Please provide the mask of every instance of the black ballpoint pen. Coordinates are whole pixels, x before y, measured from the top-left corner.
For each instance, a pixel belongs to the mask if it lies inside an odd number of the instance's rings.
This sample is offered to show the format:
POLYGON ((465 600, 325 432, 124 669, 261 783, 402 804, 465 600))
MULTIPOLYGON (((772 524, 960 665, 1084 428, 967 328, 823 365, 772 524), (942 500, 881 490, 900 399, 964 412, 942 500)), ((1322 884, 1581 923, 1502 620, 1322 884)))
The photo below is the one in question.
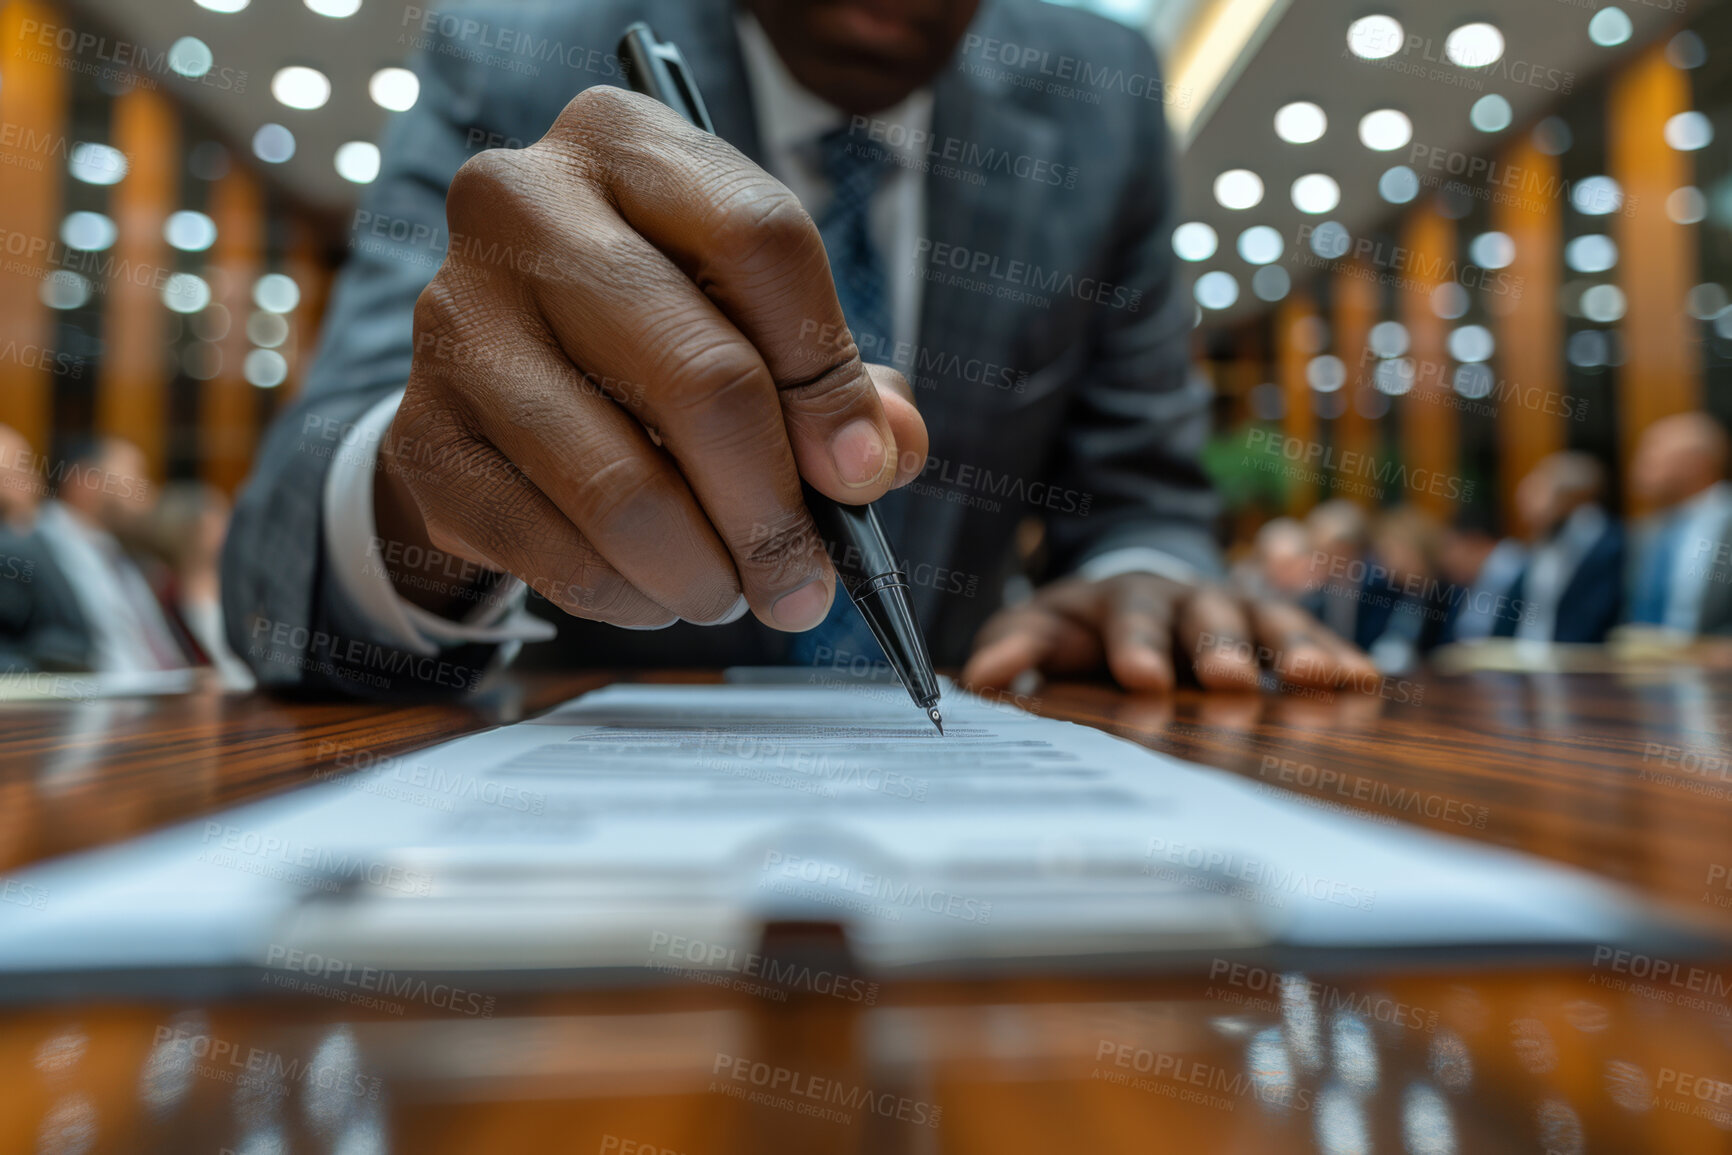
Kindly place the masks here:
MULTIPOLYGON (((908 583, 871 505, 845 505, 803 484, 804 500, 826 545, 842 586, 858 609, 912 699, 943 735, 939 686, 911 605, 908 583)), ((714 134, 714 125, 683 56, 673 44, 658 40, 647 24, 638 21, 626 29, 617 51, 632 89, 665 104, 696 127, 714 134)))

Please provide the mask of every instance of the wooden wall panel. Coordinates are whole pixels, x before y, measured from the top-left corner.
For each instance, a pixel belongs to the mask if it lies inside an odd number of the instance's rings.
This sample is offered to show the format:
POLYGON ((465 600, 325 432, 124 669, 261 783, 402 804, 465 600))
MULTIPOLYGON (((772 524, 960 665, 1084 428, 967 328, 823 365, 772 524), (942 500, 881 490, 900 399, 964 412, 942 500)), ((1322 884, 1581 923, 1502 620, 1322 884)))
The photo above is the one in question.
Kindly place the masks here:
POLYGON ((1696 229, 1671 222, 1665 209, 1667 196, 1695 180, 1690 155, 1670 149, 1662 135, 1668 118, 1691 107, 1690 79, 1665 59, 1663 41, 1638 55, 1614 77, 1607 98, 1607 146, 1610 175, 1621 185, 1625 197, 1623 211, 1612 222, 1620 253, 1618 277, 1628 304, 1622 328, 1626 362, 1617 371, 1622 460, 1627 463, 1637 438, 1648 425, 1662 417, 1700 407, 1702 396, 1701 349, 1683 304, 1698 275, 1696 229))
MULTIPOLYGON (((1309 446, 1319 438, 1318 422, 1306 373, 1308 364, 1314 354, 1295 339, 1297 333, 1317 320, 1317 310, 1312 297, 1296 291, 1282 302, 1276 313, 1274 338, 1278 379, 1286 399, 1283 433, 1309 446)), ((1293 477, 1288 480, 1288 513, 1302 517, 1318 500, 1317 487, 1305 478, 1293 477)))
MULTIPOLYGON (((1402 457, 1410 470, 1451 477, 1459 472, 1460 448, 1459 414, 1453 403, 1453 382, 1447 350, 1447 337, 1451 324, 1436 315, 1431 295, 1454 264, 1457 243, 1455 223, 1437 212, 1428 199, 1410 212, 1404 224, 1402 245, 1411 252, 1410 269, 1405 274, 1397 308, 1410 337, 1409 355, 1415 366, 1415 381, 1401 408, 1402 457)), ((1438 517, 1448 517, 1456 506, 1446 492, 1436 493, 1429 486, 1410 490, 1407 500, 1438 517)))
POLYGON ((28 0, 12 0, 0 7, 0 120, 6 126, 0 148, 0 208, 4 213, 0 246, 0 351, 13 351, 0 357, 0 422, 20 430, 40 453, 50 450, 53 379, 45 364, 54 333, 52 311, 40 301, 39 290, 53 252, 57 252, 62 189, 70 143, 65 139, 69 78, 58 50, 43 46, 26 29, 59 22, 54 8, 28 0))
MULTIPOLYGON (((1492 325, 1497 345, 1495 368, 1508 393, 1496 416, 1504 524, 1514 524, 1513 492, 1523 477, 1543 458, 1564 448, 1567 441, 1562 395, 1564 387, 1564 327, 1558 303, 1561 278, 1564 200, 1536 197, 1511 197, 1493 205, 1493 227, 1513 238, 1515 259, 1506 271, 1510 284, 1520 284, 1520 294, 1500 299, 1503 309, 1494 309, 1492 325)), ((1557 159, 1539 150, 1525 133, 1498 160, 1510 170, 1532 173, 1532 187, 1562 187, 1557 159)))
POLYGON ((98 383, 96 426, 101 433, 128 438, 142 448, 155 478, 163 478, 168 446, 168 390, 171 373, 166 350, 168 330, 174 316, 163 303, 160 286, 175 266, 175 254, 164 238, 164 224, 178 204, 180 146, 178 116, 169 99, 157 91, 138 87, 115 101, 111 143, 129 157, 128 173, 111 194, 111 213, 120 231, 113 251, 115 268, 130 272, 108 280, 103 323, 105 344, 98 383))
MULTIPOLYGON (((1336 271, 1333 281, 1334 352, 1346 366, 1346 381, 1340 393, 1347 406, 1334 422, 1334 459, 1338 474, 1342 466, 1365 462, 1374 455, 1379 438, 1374 423, 1362 413, 1356 399, 1371 328, 1378 322, 1380 309, 1378 273, 1368 262, 1357 258, 1336 271)), ((1340 494, 1364 506, 1374 506, 1376 496, 1362 472, 1351 472, 1341 478, 1340 494)))
POLYGON ((222 366, 216 376, 204 383, 201 400, 200 441, 204 480, 232 495, 248 473, 255 443, 260 434, 254 387, 243 377, 243 363, 251 345, 246 334, 246 322, 253 311, 252 288, 263 271, 264 199, 257 177, 239 165, 212 185, 210 213, 219 231, 211 262, 214 301, 227 310, 230 324, 220 344, 222 366))

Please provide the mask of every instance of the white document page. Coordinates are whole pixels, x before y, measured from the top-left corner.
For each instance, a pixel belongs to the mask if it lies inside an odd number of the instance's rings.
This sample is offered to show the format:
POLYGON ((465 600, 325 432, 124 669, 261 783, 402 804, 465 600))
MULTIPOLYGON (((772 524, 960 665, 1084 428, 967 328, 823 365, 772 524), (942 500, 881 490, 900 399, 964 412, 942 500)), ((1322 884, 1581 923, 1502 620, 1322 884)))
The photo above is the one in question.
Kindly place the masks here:
POLYGON ((422 970, 653 966, 654 944, 678 936, 749 949, 766 920, 840 922, 863 962, 880 967, 1244 947, 1274 942, 1321 947, 1617 942, 1644 922, 1620 892, 1582 873, 1479 844, 1322 811, 1225 773, 1180 762, 1083 726, 1048 720, 952 691, 945 697, 946 735, 940 738, 897 687, 612 685, 535 719, 374 764, 358 773, 16 876, 49 897, 36 908, 0 905, 0 971, 189 963, 265 964, 289 950, 316 951, 357 964, 422 970))

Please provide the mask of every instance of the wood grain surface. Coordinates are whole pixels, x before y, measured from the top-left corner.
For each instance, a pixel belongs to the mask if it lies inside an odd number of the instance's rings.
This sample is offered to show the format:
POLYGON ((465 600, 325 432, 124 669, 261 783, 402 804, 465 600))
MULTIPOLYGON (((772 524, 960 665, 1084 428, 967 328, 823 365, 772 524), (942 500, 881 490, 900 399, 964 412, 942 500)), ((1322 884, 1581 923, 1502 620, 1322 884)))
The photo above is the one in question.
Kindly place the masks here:
MULTIPOLYGON (((0 1152, 613 1152, 630 1155, 814 1152, 1405 1152, 1414 1155, 1732 1151, 1732 955, 1716 960, 1608 956, 1589 966, 1468 966, 1443 957, 1414 968, 1295 974, 1214 961, 1177 975, 881 984, 861 975, 860 999, 755 984, 678 982, 626 991, 403 993, 391 999, 328 981, 205 1003, 103 1000, 0 1004, 0 1152)), ((1314 803, 1517 848, 1616 879, 1680 916, 1732 932, 1732 755, 1726 742, 1732 675, 1688 669, 1634 669, 1622 675, 1477 675, 1386 683, 1378 696, 1132 698, 1084 684, 1052 686, 1019 704, 1224 769, 1314 803)), ((611 679, 603 674, 509 680, 458 704, 401 706, 287 701, 207 690, 183 697, 0 705, 0 873, 343 773, 435 740, 519 719, 611 679)))

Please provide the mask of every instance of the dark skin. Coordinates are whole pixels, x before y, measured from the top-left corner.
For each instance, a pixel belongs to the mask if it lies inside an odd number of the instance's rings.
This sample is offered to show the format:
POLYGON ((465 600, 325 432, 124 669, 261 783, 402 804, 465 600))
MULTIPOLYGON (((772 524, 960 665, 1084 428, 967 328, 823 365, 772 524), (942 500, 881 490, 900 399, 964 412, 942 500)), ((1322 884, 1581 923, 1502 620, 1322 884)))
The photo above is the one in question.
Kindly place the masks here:
MULTIPOLYGON (((383 542, 434 549, 492 572, 511 572, 572 615, 634 628, 725 620, 743 605, 768 627, 799 632, 822 621, 834 594, 834 574, 799 495, 800 478, 839 502, 867 503, 916 478, 928 452, 927 432, 900 373, 863 362, 845 327, 817 227, 788 190, 728 144, 698 131, 652 100, 608 87, 576 96, 545 136, 527 149, 478 153, 454 178, 446 202, 451 230, 477 243, 455 246, 415 308, 415 358, 405 397, 379 455, 374 512, 383 542), (537 255, 528 261, 486 257, 502 251, 537 255)), ((974 686, 1003 689, 1027 670, 1066 675, 1105 671, 1128 689, 1167 690, 1187 666, 1206 687, 1243 688, 1257 682, 1253 644, 1282 655, 1275 661, 1295 684, 1335 687, 1367 676, 1368 661, 1291 606, 1252 606, 1219 590, 1138 574, 1093 583, 1067 578, 986 623, 964 676, 974 686)), ((845 112, 867 114, 893 106, 933 79, 960 42, 979 0, 743 0, 802 86, 845 112)), ((400 593, 428 609, 449 615, 469 608, 445 558, 412 571, 413 550, 385 555, 400 593)))

